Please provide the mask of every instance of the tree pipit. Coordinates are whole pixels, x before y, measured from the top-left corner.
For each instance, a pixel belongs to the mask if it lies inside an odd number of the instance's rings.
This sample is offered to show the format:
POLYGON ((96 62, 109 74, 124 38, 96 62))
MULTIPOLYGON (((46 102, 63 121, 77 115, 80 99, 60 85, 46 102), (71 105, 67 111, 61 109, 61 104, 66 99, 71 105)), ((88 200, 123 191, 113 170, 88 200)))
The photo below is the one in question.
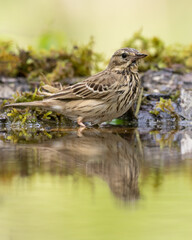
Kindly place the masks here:
POLYGON ((55 93, 41 101, 18 103, 8 105, 5 107, 40 107, 61 113, 70 119, 77 122, 80 126, 85 127, 84 122, 91 122, 92 125, 99 124, 119 117, 126 113, 136 100, 140 89, 140 81, 138 73, 138 60, 147 56, 146 54, 140 53, 136 50, 131 48, 123 48, 115 52, 111 58, 109 64, 105 70, 87 78, 83 81, 68 87, 56 93, 55 93))

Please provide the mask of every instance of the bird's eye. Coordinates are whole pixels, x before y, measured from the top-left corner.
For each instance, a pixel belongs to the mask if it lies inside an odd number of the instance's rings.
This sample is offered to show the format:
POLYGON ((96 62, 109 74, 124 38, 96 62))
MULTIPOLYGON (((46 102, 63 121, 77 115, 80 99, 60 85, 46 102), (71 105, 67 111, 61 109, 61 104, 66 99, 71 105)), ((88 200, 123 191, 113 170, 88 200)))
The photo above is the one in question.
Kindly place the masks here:
POLYGON ((122 58, 126 58, 127 56, 127 54, 126 53, 122 53, 122 58))

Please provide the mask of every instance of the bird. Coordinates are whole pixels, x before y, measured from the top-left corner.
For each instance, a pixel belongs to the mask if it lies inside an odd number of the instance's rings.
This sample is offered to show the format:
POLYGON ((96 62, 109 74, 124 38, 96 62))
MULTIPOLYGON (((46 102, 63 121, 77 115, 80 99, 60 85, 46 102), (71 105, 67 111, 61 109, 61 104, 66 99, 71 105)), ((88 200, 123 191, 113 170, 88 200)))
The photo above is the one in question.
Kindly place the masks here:
POLYGON ((139 60, 147 56, 146 54, 142 53, 135 49, 131 48, 121 48, 115 52, 112 56, 106 69, 96 74, 89 77, 82 81, 67 87, 63 90, 54 93, 40 101, 17 103, 6 105, 6 107, 15 107, 19 108, 24 107, 39 107, 44 109, 53 110, 62 114, 73 121, 76 121, 79 126, 86 127, 85 123, 89 122, 93 125, 97 125, 106 122, 110 121, 121 116, 129 110, 137 99, 140 89, 140 80, 138 70, 139 60))

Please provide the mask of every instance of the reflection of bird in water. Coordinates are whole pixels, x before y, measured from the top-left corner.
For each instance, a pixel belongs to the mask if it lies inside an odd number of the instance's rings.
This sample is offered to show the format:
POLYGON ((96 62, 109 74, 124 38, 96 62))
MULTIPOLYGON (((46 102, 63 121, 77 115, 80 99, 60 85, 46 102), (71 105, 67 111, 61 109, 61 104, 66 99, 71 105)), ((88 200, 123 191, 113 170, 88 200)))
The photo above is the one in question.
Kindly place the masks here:
MULTIPOLYGON (((21 156, 25 156, 25 162, 27 159, 30 163, 24 165, 32 170, 31 164, 32 156, 34 150, 36 155, 35 163, 39 162, 40 164, 39 168, 47 170, 55 174, 57 173, 62 174, 72 174, 75 172, 79 171, 83 174, 96 175, 106 181, 115 197, 127 201, 139 198, 138 180, 139 172, 139 165, 137 152, 135 148, 134 136, 133 133, 126 134, 126 139, 118 134, 116 133, 107 132, 107 130, 88 130, 88 128, 80 139, 75 133, 71 132, 58 140, 50 141, 38 145, 29 145, 29 147, 20 145, 16 145, 18 158, 18 151, 21 156)), ((29 172, 27 168, 25 172, 29 172)), ((22 163, 21 159, 19 159, 22 163)))
POLYGON ((135 200, 139 198, 138 180, 139 174, 139 168, 138 155, 135 150, 133 138, 129 143, 128 140, 123 139, 120 135, 114 134, 105 134, 103 139, 103 143, 104 143, 102 147, 105 152, 99 160, 100 161, 88 161, 87 164, 88 173, 93 175, 97 175, 107 182, 112 192, 117 198, 122 200, 127 201, 135 200))

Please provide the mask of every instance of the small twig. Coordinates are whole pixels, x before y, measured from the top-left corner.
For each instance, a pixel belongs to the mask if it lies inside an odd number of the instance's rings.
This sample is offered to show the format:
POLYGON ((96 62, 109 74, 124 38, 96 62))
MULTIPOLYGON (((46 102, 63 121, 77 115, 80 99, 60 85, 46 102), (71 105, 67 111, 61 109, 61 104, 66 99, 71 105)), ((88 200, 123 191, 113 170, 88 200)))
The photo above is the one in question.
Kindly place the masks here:
POLYGON ((137 117, 139 112, 142 100, 143 92, 143 86, 141 89, 137 103, 135 114, 136 118, 137 117))

